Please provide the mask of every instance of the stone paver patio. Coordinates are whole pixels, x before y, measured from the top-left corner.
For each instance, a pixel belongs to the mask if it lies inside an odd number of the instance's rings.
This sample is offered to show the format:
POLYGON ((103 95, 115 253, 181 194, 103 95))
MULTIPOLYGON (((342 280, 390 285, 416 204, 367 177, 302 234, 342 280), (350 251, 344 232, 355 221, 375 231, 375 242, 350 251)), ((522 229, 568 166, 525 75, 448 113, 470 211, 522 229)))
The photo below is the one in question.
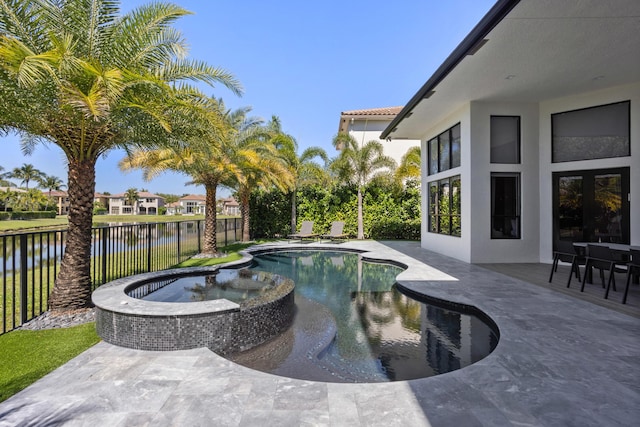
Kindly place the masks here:
MULTIPOLYGON (((417 242, 352 242, 338 244, 304 243, 305 248, 329 245, 367 250, 372 257, 398 260, 410 267, 397 278, 402 285, 433 297, 476 306, 492 318, 501 330, 500 342, 492 354, 472 366, 434 377, 403 382, 370 384, 345 384, 302 381, 262 373, 234 364, 206 349, 171 352, 150 352, 121 348, 102 342, 0 405, 0 426, 256 426, 295 426, 299 425, 364 426, 635 426, 640 418, 640 319, 473 265, 467 264, 420 248, 417 242)), ((284 242, 286 249, 295 247, 284 242)))

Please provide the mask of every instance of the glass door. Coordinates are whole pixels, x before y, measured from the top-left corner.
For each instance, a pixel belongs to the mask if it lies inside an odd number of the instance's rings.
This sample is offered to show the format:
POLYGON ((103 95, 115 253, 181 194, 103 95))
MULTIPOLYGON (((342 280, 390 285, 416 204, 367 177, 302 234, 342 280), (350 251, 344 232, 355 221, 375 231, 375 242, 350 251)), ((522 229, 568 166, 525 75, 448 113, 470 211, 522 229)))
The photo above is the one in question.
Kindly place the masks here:
POLYGON ((553 174, 553 233, 554 245, 559 240, 593 242, 629 243, 629 203, 628 196, 630 191, 629 168, 618 168, 618 169, 560 172, 553 174))

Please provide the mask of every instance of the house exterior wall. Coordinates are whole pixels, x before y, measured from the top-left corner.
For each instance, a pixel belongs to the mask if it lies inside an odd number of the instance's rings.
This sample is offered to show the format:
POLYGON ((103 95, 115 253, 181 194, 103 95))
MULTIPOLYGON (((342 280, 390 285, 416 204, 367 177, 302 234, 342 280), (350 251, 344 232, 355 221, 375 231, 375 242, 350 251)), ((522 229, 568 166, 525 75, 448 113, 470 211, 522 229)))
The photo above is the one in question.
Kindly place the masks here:
POLYGON ((630 171, 630 240, 632 245, 640 245, 640 182, 640 83, 546 101, 539 104, 471 102, 428 129, 421 137, 422 163, 428 165, 427 141, 458 123, 461 125, 461 167, 427 176, 428 168, 422 167, 422 247, 468 262, 478 263, 525 262, 551 262, 553 247, 553 205, 552 176, 553 172, 628 167, 630 171), (614 158, 557 163, 551 163, 551 114, 619 102, 631 100, 631 156, 614 158), (491 239, 491 176, 492 172, 520 172, 521 239, 491 239), (455 175, 461 176, 461 236, 457 237, 428 232, 428 183, 455 175), (521 129, 520 164, 491 164, 490 159, 490 119, 492 115, 520 116, 521 129))
POLYGON ((407 140, 393 139, 389 141, 379 139, 381 133, 392 120, 382 120, 356 119, 349 124, 348 131, 351 136, 362 146, 372 140, 380 142, 384 148, 384 154, 394 159, 399 164, 402 158, 409 148, 420 145, 420 140, 407 140))
POLYGON ((470 153, 470 180, 462 182, 463 192, 467 188, 470 195, 470 204, 473 208, 468 217, 463 215, 463 228, 466 221, 471 232, 471 263, 527 262, 538 262, 539 226, 538 150, 538 104, 521 104, 473 102, 470 105, 471 112, 470 153), (520 172, 520 183, 521 239, 491 239, 491 175, 495 172, 520 172), (499 164, 490 162, 490 121, 492 116, 520 116, 520 164, 499 164))
POLYGON ((562 171, 600 169, 623 167, 629 167, 631 188, 630 201, 630 244, 635 245, 640 245, 640 92, 640 82, 634 84, 614 87, 604 90, 586 93, 574 96, 548 100, 540 103, 540 148, 539 152, 540 170, 540 249, 540 262, 552 262, 552 257, 552 173, 562 171), (551 163, 551 114, 596 106, 618 102, 630 100, 630 142, 631 156, 614 158, 557 163, 551 163))
POLYGON ((422 210, 421 233, 421 247, 431 250, 471 263, 471 252, 470 248, 471 238, 470 222, 471 210, 471 191, 469 191, 469 181, 471 174, 471 150, 470 105, 468 104, 450 115, 427 130, 421 138, 421 148, 422 164, 426 166, 428 162, 428 152, 427 141, 458 123, 461 125, 461 166, 446 171, 431 175, 427 175, 427 167, 421 167, 421 206, 422 210), (428 183, 460 174, 462 188, 461 193, 461 236, 457 237, 428 232, 428 183))

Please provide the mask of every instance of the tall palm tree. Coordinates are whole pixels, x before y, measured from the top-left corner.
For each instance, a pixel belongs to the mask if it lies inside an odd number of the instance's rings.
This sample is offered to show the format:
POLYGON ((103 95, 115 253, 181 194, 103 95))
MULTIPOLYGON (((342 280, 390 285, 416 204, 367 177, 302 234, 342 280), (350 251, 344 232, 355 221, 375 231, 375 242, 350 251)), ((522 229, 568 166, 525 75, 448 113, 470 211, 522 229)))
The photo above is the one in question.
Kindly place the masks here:
POLYGON ((20 180, 20 183, 25 185, 26 189, 29 190, 29 182, 34 181, 39 181, 44 175, 44 173, 36 168, 32 164, 28 164, 24 163, 21 167, 17 167, 7 174, 8 178, 16 179, 20 180))
POLYGON ((289 191, 292 187, 294 178, 287 159, 289 151, 279 148, 274 137, 273 129, 279 128, 279 123, 273 123, 279 120, 274 116, 268 125, 247 129, 242 125, 233 143, 239 150, 245 153, 236 164, 241 173, 224 184, 236 189, 240 205, 242 228, 242 241, 250 241, 250 194, 253 189, 261 188, 266 189, 274 187, 282 191, 289 191))
POLYGON ((90 306, 91 287, 90 264, 92 212, 95 187, 95 165, 98 158, 116 148, 132 149, 137 146, 158 146, 177 134, 189 134, 191 124, 200 111, 200 92, 187 82, 221 83, 238 94, 241 88, 233 76, 223 70, 186 58, 187 48, 181 33, 172 27, 173 22, 190 12, 172 4, 156 2, 141 6, 122 16, 118 0, 0 0, 0 133, 14 131, 22 136, 23 149, 28 155, 37 143, 52 143, 63 149, 68 167, 69 225, 64 256, 49 302, 49 308, 55 312, 90 306))
POLYGON ((403 156, 399 165, 395 172, 395 176, 396 180, 401 181, 412 178, 416 179, 420 179, 421 163, 421 150, 420 146, 415 146, 409 148, 403 156))
POLYGON ((383 147, 380 142, 373 140, 365 143, 361 148, 358 143, 350 134, 344 133, 340 133, 334 138, 333 143, 336 148, 340 146, 340 153, 336 159, 331 163, 331 168, 341 180, 357 187, 358 224, 358 239, 364 239, 363 200, 364 187, 373 179, 383 174, 387 174, 395 169, 396 165, 395 160, 383 154, 383 147))
POLYGON ((229 111, 221 99, 211 98, 207 100, 208 115, 192 125, 199 130, 197 137, 190 139, 188 144, 178 141, 171 145, 161 149, 149 150, 136 150, 120 162, 120 169, 125 170, 136 168, 143 168, 143 176, 147 181, 169 169, 191 177, 189 184, 199 184, 205 186, 205 226, 202 253, 213 256, 218 252, 216 227, 217 219, 216 201, 217 187, 225 183, 239 181, 241 173, 238 164, 245 162, 244 157, 254 157, 252 150, 240 149, 238 142, 254 134, 261 124, 258 120, 246 117, 251 109, 247 107, 229 111))
POLYGON ((290 192, 291 204, 291 229, 293 233, 297 228, 297 191, 302 186, 317 183, 328 183, 330 178, 327 172, 328 157, 324 149, 313 146, 306 149, 299 155, 297 154, 298 150, 298 144, 294 137, 283 132, 280 120, 277 116, 273 116, 268 126, 272 141, 287 164, 292 174, 293 182, 290 192), (321 159, 325 165, 319 164, 314 160, 317 158, 321 159))

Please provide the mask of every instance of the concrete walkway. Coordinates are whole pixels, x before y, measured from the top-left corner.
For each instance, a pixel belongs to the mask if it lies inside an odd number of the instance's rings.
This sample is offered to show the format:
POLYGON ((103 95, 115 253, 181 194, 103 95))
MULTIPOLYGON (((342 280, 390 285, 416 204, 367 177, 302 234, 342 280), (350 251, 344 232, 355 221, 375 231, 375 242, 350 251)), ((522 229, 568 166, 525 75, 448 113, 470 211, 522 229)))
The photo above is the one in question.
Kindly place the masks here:
MULTIPOLYGON (((146 352, 100 343, 0 405, 0 426, 296 426, 301 425, 364 426, 632 426, 640 420, 640 323, 639 319, 476 266, 464 263, 422 249, 414 242, 349 242, 332 245, 369 250, 372 257, 398 260, 410 267, 397 278, 402 285, 433 297, 476 306, 490 316, 500 328, 500 342, 492 354, 472 366, 434 377, 404 382, 368 384, 340 384, 295 380, 254 371, 232 363, 206 349, 171 352, 146 352)), ((318 244, 304 244, 309 249, 318 244)))

